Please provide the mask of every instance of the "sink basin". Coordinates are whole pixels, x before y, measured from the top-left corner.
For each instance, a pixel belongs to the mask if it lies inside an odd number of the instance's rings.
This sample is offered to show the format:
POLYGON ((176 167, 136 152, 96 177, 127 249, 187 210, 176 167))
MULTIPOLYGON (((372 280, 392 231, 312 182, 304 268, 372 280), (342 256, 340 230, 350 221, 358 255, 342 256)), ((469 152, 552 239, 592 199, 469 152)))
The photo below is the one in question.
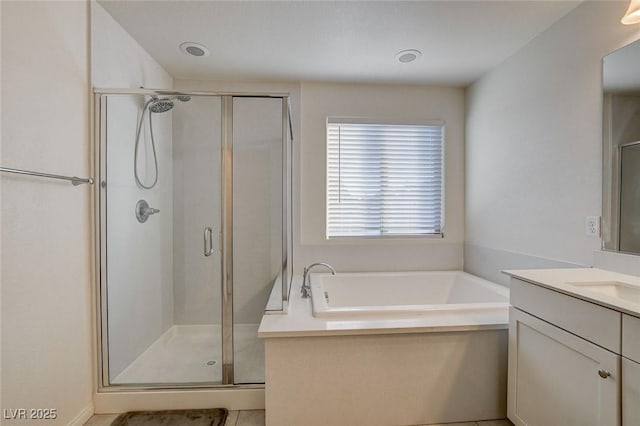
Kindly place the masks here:
POLYGON ((636 303, 640 303, 640 286, 617 281, 590 281, 586 282, 567 282, 567 284, 581 288, 584 290, 590 291, 636 303))

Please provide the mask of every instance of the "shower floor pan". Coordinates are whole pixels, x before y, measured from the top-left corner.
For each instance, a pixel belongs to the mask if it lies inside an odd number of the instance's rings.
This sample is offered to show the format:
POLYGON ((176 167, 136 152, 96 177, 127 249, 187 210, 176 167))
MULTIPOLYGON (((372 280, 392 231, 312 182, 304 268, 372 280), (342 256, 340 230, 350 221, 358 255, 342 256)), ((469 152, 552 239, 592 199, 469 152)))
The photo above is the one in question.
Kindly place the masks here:
MULTIPOLYGON (((217 325, 177 325, 171 327, 126 368, 111 381, 112 385, 133 384, 156 384, 220 382, 222 377, 221 352, 221 327, 217 325)), ((258 324, 240 324, 235 326, 235 362, 234 371, 236 383, 264 383, 264 344, 257 336, 258 324)))

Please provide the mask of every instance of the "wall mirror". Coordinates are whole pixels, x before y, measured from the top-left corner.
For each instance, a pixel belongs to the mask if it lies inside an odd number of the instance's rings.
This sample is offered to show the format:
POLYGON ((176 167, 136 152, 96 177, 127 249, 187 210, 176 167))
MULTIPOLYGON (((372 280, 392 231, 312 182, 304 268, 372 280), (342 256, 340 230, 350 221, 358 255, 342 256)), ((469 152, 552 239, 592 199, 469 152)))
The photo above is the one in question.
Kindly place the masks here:
POLYGON ((640 255, 640 39, 606 56, 603 61, 603 208, 602 229, 603 249, 611 251, 640 255))

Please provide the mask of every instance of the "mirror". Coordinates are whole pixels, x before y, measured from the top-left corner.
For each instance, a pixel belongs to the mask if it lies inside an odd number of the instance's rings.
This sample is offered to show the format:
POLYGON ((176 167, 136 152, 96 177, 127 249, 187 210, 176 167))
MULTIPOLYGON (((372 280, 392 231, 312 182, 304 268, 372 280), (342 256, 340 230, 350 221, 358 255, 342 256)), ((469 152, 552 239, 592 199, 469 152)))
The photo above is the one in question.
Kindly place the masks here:
POLYGON ((640 255, 640 40, 607 55, 603 60, 603 207, 602 229, 603 249, 631 254, 640 255))

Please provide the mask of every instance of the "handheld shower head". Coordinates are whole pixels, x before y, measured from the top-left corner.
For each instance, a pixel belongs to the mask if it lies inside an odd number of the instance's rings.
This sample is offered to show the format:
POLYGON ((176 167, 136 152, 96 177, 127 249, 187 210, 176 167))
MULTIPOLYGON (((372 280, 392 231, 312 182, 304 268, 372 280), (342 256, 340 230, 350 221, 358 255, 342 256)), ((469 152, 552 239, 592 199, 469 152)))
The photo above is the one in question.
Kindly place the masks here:
POLYGON ((171 110, 175 105, 175 98, 181 102, 187 102, 191 100, 191 96, 187 95, 178 94, 176 95, 160 97, 153 95, 144 105, 137 128, 134 150, 134 176, 137 184, 144 189, 152 189, 156 184, 158 180, 158 164, 152 122, 152 113, 163 113, 171 110), (155 168, 155 176, 152 185, 145 185, 140 179, 138 173, 138 149, 141 133, 143 120, 147 109, 149 112, 148 116, 149 126, 149 130, 155 168))
POLYGON ((149 106, 149 110, 154 113, 162 113, 171 110, 175 105, 174 100, 176 99, 182 102, 187 102, 191 100, 191 97, 187 95, 178 95, 174 96, 161 98, 155 98, 151 100, 149 106))
POLYGON ((160 99, 152 100, 149 106, 149 110, 154 113, 162 113, 171 110, 174 106, 174 102, 169 98, 164 98, 160 99))

